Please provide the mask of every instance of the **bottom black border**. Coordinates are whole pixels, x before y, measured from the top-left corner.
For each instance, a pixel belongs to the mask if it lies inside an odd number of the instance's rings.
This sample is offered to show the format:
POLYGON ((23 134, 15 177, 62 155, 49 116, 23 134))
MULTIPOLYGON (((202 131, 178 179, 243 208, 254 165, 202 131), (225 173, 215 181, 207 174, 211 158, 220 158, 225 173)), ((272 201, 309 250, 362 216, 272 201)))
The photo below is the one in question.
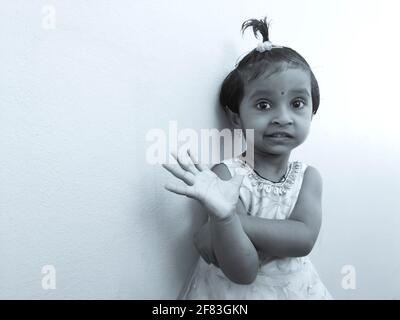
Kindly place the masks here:
POLYGON ((116 318, 145 319, 260 319, 283 315, 288 316, 324 317, 329 316, 339 317, 358 316, 365 312, 370 316, 384 316, 392 308, 395 313, 400 305, 399 300, 342 300, 320 301, 297 301, 233 300, 212 300, 208 301, 200 300, 181 301, 177 300, 2 300, 0 304, 2 314, 6 313, 15 316, 23 314, 31 317, 35 315, 45 318, 69 317, 74 318, 79 315, 86 315, 91 316, 96 315, 116 318), (186 309, 182 316, 182 308, 186 309))

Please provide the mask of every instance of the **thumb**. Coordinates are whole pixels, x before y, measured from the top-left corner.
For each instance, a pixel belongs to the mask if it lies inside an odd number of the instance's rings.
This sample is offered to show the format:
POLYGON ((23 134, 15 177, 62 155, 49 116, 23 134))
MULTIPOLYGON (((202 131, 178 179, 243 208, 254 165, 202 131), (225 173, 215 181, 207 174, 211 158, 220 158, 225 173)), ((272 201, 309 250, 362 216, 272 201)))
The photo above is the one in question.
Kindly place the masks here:
POLYGON ((238 174, 234 176, 231 180, 231 182, 238 186, 240 186, 241 185, 244 178, 244 175, 238 174))

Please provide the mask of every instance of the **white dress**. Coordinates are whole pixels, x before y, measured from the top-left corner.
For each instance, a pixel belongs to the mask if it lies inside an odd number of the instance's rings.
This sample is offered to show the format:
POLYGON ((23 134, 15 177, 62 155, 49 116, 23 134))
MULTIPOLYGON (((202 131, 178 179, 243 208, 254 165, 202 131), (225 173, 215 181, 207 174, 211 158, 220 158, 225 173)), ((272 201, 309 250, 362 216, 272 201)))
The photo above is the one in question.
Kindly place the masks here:
MULTIPOLYGON (((269 257, 262 255, 259 251, 260 263, 258 274, 254 282, 248 285, 242 285, 233 282, 226 277, 221 269, 211 264, 207 264, 200 256, 182 289, 177 299, 211 299, 253 300, 260 299, 333 299, 325 287, 308 257, 291 257, 287 258, 269 257)), ((232 177, 238 173, 245 174, 240 190, 240 199, 243 203, 249 215, 271 219, 288 219, 295 205, 300 190, 307 165, 299 161, 289 162, 287 172, 280 182, 272 182, 261 177, 240 157, 222 161, 231 173, 232 177)))

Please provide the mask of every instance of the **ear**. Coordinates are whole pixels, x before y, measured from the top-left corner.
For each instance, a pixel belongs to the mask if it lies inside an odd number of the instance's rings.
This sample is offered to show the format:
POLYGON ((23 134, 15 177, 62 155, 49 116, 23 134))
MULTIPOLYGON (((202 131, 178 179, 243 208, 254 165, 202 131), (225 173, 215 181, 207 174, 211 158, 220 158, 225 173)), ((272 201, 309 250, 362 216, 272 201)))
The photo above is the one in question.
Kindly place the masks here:
POLYGON ((224 109, 227 117, 229 121, 233 127, 234 128, 242 129, 241 128, 241 123, 239 114, 232 111, 228 106, 224 106, 224 109))

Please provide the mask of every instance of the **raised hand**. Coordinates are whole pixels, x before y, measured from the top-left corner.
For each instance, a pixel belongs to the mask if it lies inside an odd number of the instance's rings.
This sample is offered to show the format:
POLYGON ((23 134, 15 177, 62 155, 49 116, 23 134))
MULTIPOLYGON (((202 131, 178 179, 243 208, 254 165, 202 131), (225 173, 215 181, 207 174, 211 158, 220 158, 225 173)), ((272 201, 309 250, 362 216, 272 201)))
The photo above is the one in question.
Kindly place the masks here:
POLYGON ((213 172, 205 166, 199 163, 195 154, 189 150, 179 155, 171 153, 173 157, 177 160, 178 165, 163 164, 162 166, 176 177, 186 184, 169 184, 165 185, 166 189, 171 192, 189 197, 198 200, 209 211, 208 214, 218 220, 223 220, 229 217, 235 212, 237 203, 239 198, 239 190, 244 176, 240 175, 235 175, 230 181, 223 181, 213 172))

